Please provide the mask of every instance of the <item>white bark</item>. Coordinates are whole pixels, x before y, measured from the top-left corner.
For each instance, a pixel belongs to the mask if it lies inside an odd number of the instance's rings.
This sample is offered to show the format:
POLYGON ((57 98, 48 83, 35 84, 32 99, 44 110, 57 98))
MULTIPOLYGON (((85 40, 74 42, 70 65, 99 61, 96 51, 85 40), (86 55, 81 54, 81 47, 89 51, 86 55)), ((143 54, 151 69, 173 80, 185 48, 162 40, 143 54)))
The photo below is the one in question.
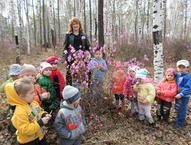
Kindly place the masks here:
POLYGON ((29 21, 28 8, 28 0, 25 0, 25 10, 26 16, 27 22, 26 20, 27 26, 27 51, 29 56, 30 56, 31 50, 31 43, 30 39, 31 41, 30 34, 30 28, 29 21))
POLYGON ((23 44, 23 28, 24 30, 23 20, 21 14, 21 12, 22 0, 17 0, 17 6, 19 19, 19 23, 20 31, 19 29, 20 36, 19 40, 20 38, 20 43, 23 44))
POLYGON ((141 42, 142 32, 143 31, 142 28, 142 0, 138 0, 138 44, 142 43, 141 42))
POLYGON ((163 47, 162 38, 162 34, 163 18, 164 18, 163 16, 162 1, 160 0, 154 0, 153 7, 153 33, 154 45, 153 43, 154 51, 154 58, 153 62, 154 66, 154 83, 155 85, 159 83, 158 82, 162 80, 163 76, 163 47))

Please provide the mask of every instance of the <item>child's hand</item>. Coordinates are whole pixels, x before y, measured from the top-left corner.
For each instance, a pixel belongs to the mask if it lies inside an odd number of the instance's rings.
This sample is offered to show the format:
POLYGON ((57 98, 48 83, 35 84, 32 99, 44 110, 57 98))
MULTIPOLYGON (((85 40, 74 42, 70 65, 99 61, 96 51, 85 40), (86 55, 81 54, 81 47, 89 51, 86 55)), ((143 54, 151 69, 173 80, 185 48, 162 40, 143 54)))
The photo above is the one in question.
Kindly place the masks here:
POLYGON ((148 103, 147 99, 145 99, 141 102, 145 104, 148 103))
POLYGON ((36 75, 36 79, 40 78, 42 75, 43 74, 39 73, 36 75))
POLYGON ((179 95, 178 93, 175 97, 175 98, 180 99, 181 97, 180 93, 179 95))
POLYGON ((50 120, 52 116, 50 114, 46 114, 46 116, 42 118, 42 120, 43 124, 47 124, 49 120, 50 120))
POLYGON ((50 97, 50 93, 48 92, 46 92, 42 94, 43 100, 48 100, 50 97))

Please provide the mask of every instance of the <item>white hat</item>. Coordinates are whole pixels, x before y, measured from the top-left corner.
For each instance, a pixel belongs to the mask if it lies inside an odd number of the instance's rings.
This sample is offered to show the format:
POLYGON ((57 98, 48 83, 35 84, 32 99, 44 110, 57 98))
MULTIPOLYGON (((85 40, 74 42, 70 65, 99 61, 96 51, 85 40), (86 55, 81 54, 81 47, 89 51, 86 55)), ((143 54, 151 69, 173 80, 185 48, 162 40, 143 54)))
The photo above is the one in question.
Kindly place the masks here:
POLYGON ((66 86, 65 86, 63 91, 62 94, 65 101, 69 104, 73 103, 75 101, 79 98, 81 97, 81 95, 80 91, 76 88, 72 86, 68 85, 66 86))
POLYGON ((136 78, 140 78, 144 80, 145 80, 148 72, 146 69, 141 69, 137 71, 136 74, 136 78))
POLYGON ((51 68, 52 70, 52 65, 50 63, 44 62, 42 64, 41 62, 40 69, 40 73, 44 74, 43 73, 43 71, 47 68, 51 68))
POLYGON ((7 75, 19 75, 20 74, 21 66, 18 64, 12 64, 9 68, 9 74, 7 75))
POLYGON ((177 67, 180 65, 182 65, 186 67, 189 67, 189 61, 185 60, 179 60, 177 63, 177 67))
POLYGON ((139 66, 135 66, 137 65, 133 66, 130 66, 128 69, 128 71, 133 70, 135 72, 139 70, 140 69, 139 66))

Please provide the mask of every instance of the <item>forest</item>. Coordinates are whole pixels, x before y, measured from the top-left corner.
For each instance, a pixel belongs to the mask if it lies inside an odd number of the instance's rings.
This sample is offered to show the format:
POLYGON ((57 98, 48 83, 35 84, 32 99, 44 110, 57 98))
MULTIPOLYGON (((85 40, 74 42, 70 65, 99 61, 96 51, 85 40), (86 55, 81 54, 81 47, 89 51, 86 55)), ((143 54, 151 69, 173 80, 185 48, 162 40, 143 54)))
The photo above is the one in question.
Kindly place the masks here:
MULTIPOLYGON (((173 128, 173 121, 176 117, 175 106, 175 101, 173 101, 170 115, 169 124, 162 122, 158 122, 156 114, 157 106, 156 96, 151 109, 151 113, 155 123, 155 131, 149 130, 147 123, 140 126, 137 107, 135 110, 135 115, 131 117, 131 102, 125 97, 126 108, 125 112, 115 110, 115 98, 110 88, 111 79, 115 69, 115 65, 118 63, 122 64, 125 74, 128 72, 128 67, 135 65, 148 70, 148 77, 152 78, 155 87, 165 76, 165 72, 167 68, 174 68, 176 71, 176 64, 178 60, 184 59, 191 62, 191 2, 187 0, 9 0, 5 1, 0 1, 0 21, 1 25, 0 30, 0 67, 0 85, 8 79, 9 65, 17 63, 21 65, 25 64, 31 64, 35 66, 37 73, 39 70, 40 64, 46 60, 49 56, 55 56, 59 58, 58 68, 66 79, 66 68, 61 61, 63 54, 64 44, 69 22, 73 17, 77 17, 81 20, 83 28, 83 32, 87 34, 92 50, 96 48, 102 48, 105 56, 104 57, 109 70, 105 73, 103 86, 104 90, 103 95, 103 101, 100 108, 98 104, 90 102, 90 94, 87 86, 82 93, 83 97, 80 104, 84 111, 87 125, 85 133, 82 136, 82 144, 87 145, 97 144, 101 145, 136 144, 191 144, 191 104, 189 103, 185 126, 177 129, 173 128)), ((5 94, 0 93, 0 144, 5 145, 15 145, 17 141, 16 135, 9 132, 10 115, 9 112, 9 103, 5 94)), ((55 145, 59 144, 59 138, 53 126, 46 128, 46 134, 47 142, 51 145, 55 145)), ((191 70, 189 66, 189 75, 191 70)))

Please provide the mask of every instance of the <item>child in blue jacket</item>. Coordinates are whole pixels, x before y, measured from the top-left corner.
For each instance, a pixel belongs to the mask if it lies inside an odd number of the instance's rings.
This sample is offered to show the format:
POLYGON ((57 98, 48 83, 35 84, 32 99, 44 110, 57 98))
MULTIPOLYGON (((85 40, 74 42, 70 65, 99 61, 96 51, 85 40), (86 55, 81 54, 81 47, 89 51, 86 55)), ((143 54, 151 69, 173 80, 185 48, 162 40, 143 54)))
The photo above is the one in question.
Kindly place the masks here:
POLYGON ((175 106, 175 110, 177 114, 177 115, 175 119, 175 128, 183 127, 186 118, 188 107, 189 100, 190 96, 191 86, 191 78, 187 71, 188 71, 189 63, 187 60, 179 60, 177 63, 177 67, 178 73, 176 73, 177 92, 177 95, 175 97, 175 102, 176 100, 175 106))

